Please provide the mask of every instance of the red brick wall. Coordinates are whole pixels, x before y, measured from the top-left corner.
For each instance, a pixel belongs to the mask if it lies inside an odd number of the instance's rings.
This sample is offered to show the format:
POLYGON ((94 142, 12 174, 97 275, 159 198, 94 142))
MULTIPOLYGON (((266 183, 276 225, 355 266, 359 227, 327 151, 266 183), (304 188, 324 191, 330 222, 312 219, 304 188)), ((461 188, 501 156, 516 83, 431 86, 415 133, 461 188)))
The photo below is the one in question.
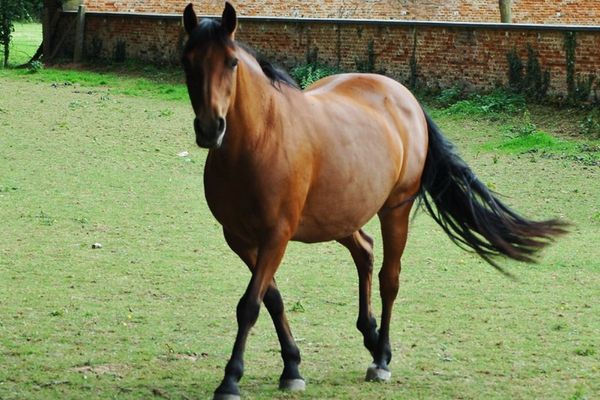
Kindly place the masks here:
MULTIPOLYGON (((390 19, 442 21, 500 22, 498 0, 325 0, 315 1, 247 0, 232 0, 239 14, 247 16, 275 16, 317 18, 390 19)), ((513 0, 512 14, 514 23, 574 24, 600 25, 600 0, 513 0)), ((155 13, 180 13, 191 0, 83 0, 89 11, 140 12, 155 13)), ((224 0, 194 0, 193 2, 199 14, 206 15, 221 15, 224 0)))
MULTIPOLYGON (((461 83, 480 89, 490 89, 499 84, 507 85, 507 53, 515 47, 525 64, 528 44, 537 52, 543 69, 549 69, 551 76, 551 93, 566 93, 566 57, 564 45, 565 32, 548 30, 543 31, 522 29, 512 30, 488 28, 464 28, 459 27, 391 25, 385 26, 366 25, 300 24, 272 23, 267 24, 244 23, 240 25, 239 39, 251 44, 275 60, 288 67, 305 62, 307 52, 317 49, 318 59, 332 65, 338 65, 345 70, 356 70, 357 62, 367 60, 369 42, 373 41, 373 49, 376 56, 375 70, 380 71, 402 82, 408 82, 410 73, 410 63, 415 38, 419 80, 428 86, 436 88, 445 88, 461 83)), ((600 77, 600 32, 577 32, 576 72, 582 76, 592 74, 600 77)))
MULTIPOLYGON (((524 27, 460 26, 453 24, 422 24, 406 22, 393 22, 378 24, 342 21, 338 22, 309 22, 298 20, 279 21, 241 18, 237 38, 255 48, 275 61, 288 68, 306 61, 307 54, 316 52, 320 61, 351 71, 357 69, 357 60, 367 60, 369 43, 373 42, 373 50, 376 57, 375 69, 403 82, 407 82, 410 74, 410 63, 415 38, 419 80, 431 87, 449 87, 461 82, 480 90, 507 83, 507 53, 515 47, 525 63, 528 43, 538 53, 542 68, 549 70, 551 75, 551 92, 566 94, 566 78, 565 31, 558 29, 528 29, 524 27)), ((85 47, 87 55, 113 59, 119 42, 124 43, 127 58, 146 60, 156 63, 178 63, 184 38, 179 17, 150 18, 131 15, 115 16, 87 13, 85 28, 85 47)), ((577 31, 576 72, 582 76, 593 74, 600 78, 600 30, 577 31)), ((74 14, 63 14, 63 20, 58 26, 67 27, 69 18, 74 18, 74 14)), ((66 41, 63 54, 68 54, 74 43, 66 41)))

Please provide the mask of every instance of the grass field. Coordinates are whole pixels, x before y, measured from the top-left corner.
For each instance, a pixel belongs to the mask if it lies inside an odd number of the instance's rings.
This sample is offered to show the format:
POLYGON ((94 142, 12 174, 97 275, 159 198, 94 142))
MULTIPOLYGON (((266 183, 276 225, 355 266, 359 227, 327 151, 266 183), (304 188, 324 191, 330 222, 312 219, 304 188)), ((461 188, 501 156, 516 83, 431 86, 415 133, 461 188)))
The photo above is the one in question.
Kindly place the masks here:
MULTIPOLYGON (((247 283, 250 274, 227 247, 205 203, 202 191, 202 169, 206 151, 195 148, 192 132, 192 114, 181 85, 137 77, 122 79, 114 73, 45 69, 37 74, 0 69, 0 363, 0 399, 139 399, 143 398, 208 399, 221 378, 235 335, 235 306, 247 283)), ((476 257, 455 247, 428 216, 419 212, 412 223, 392 326, 392 381, 384 385, 362 382, 370 358, 354 325, 357 312, 357 278, 351 258, 341 246, 331 243, 313 245, 291 244, 277 276, 293 330, 303 353, 302 371, 308 383, 305 394, 281 394, 276 388, 281 366, 276 335, 264 309, 249 339, 242 390, 245 399, 594 399, 600 395, 600 173, 597 140, 585 140, 572 133, 578 123, 565 111, 531 107, 531 115, 499 113, 492 118, 464 111, 431 108, 431 112, 484 182, 507 197, 505 201, 532 218, 559 217, 574 223, 571 233, 544 252, 540 265, 503 264, 519 279, 507 280, 476 257), (553 140, 529 140, 518 130, 531 118, 553 140)), ((380 244, 376 220, 366 226, 380 244)), ((378 292, 374 290, 375 309, 379 311, 378 292)), ((376 262, 381 261, 381 247, 377 245, 376 262)))
POLYGON ((15 23, 15 28, 14 39, 11 43, 9 57, 9 65, 19 65, 25 63, 30 60, 37 50, 42 41, 42 26, 38 23, 15 23))

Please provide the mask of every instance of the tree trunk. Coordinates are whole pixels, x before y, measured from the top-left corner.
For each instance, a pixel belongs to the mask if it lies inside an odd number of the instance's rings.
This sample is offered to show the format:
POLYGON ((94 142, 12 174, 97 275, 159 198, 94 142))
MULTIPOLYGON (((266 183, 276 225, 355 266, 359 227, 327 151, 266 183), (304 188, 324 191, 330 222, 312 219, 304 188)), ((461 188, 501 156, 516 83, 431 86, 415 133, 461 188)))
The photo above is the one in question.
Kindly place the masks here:
POLYGON ((9 51, 9 44, 8 42, 4 44, 4 64, 3 62, 4 68, 6 68, 8 67, 9 51))
POLYGON ((512 11, 511 13, 512 0, 499 0, 500 14, 502 23, 512 23, 512 11))
POLYGON ((43 12, 43 53, 45 62, 50 62, 50 56, 54 47, 52 41, 55 32, 54 32, 58 20, 60 8, 60 2, 56 0, 44 0, 43 3, 44 7, 43 12))

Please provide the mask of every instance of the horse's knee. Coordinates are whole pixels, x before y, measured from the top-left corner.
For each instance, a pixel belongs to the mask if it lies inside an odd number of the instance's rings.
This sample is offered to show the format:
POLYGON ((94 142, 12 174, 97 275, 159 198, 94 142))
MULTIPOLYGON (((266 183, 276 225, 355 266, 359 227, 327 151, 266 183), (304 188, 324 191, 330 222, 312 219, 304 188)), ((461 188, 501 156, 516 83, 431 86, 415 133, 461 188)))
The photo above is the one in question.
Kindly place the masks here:
POLYGON ((274 288, 270 288, 266 293, 263 300, 270 314, 275 316, 280 315, 284 312, 284 305, 283 300, 279 291, 274 288))
POLYGON ((239 326, 253 325, 256 321, 258 317, 260 310, 260 301, 246 296, 243 296, 240 300, 237 306, 236 313, 237 321, 239 326))
POLYGON ((382 296, 390 296, 393 298, 395 298, 399 290, 399 268, 392 271, 385 271, 382 269, 378 275, 379 279, 380 291, 382 296))

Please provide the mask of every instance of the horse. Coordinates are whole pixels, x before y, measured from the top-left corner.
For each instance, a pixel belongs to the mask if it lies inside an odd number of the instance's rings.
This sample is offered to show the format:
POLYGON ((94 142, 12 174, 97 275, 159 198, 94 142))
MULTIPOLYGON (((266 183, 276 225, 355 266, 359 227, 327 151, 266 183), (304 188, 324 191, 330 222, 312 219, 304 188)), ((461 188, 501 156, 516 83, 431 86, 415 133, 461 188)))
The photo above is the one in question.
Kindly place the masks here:
POLYGON ((263 302, 271 317, 280 343, 283 369, 279 382, 280 389, 305 390, 305 381, 299 370, 301 355, 290 329, 275 276, 289 240, 311 243, 335 240, 348 249, 357 269, 359 285, 359 304, 357 326, 373 359, 367 370, 366 381, 388 381, 391 375, 390 323, 393 305, 398 292, 402 255, 406 245, 411 208, 418 199, 454 242, 475 252, 497 269, 505 271, 495 262, 497 255, 534 263, 536 253, 559 235, 566 233, 565 223, 555 219, 540 221, 528 220, 508 207, 478 179, 407 88, 390 78, 381 75, 350 73, 323 78, 302 92, 288 75, 235 40, 237 17, 233 5, 226 3, 220 20, 203 18, 199 21, 191 3, 183 11, 183 25, 187 35, 182 56, 182 64, 194 116, 193 124, 197 146, 209 149, 204 170, 204 186, 206 201, 213 215, 222 226, 225 240, 251 271, 251 279, 236 308, 238 328, 231 356, 226 366, 223 380, 214 392, 214 400, 240 398, 239 384, 244 368, 243 357, 248 334, 257 319, 263 302), (375 214, 379 218, 383 244, 383 264, 378 274, 382 307, 379 330, 371 306, 371 289, 373 265, 373 240, 362 228, 375 214))

